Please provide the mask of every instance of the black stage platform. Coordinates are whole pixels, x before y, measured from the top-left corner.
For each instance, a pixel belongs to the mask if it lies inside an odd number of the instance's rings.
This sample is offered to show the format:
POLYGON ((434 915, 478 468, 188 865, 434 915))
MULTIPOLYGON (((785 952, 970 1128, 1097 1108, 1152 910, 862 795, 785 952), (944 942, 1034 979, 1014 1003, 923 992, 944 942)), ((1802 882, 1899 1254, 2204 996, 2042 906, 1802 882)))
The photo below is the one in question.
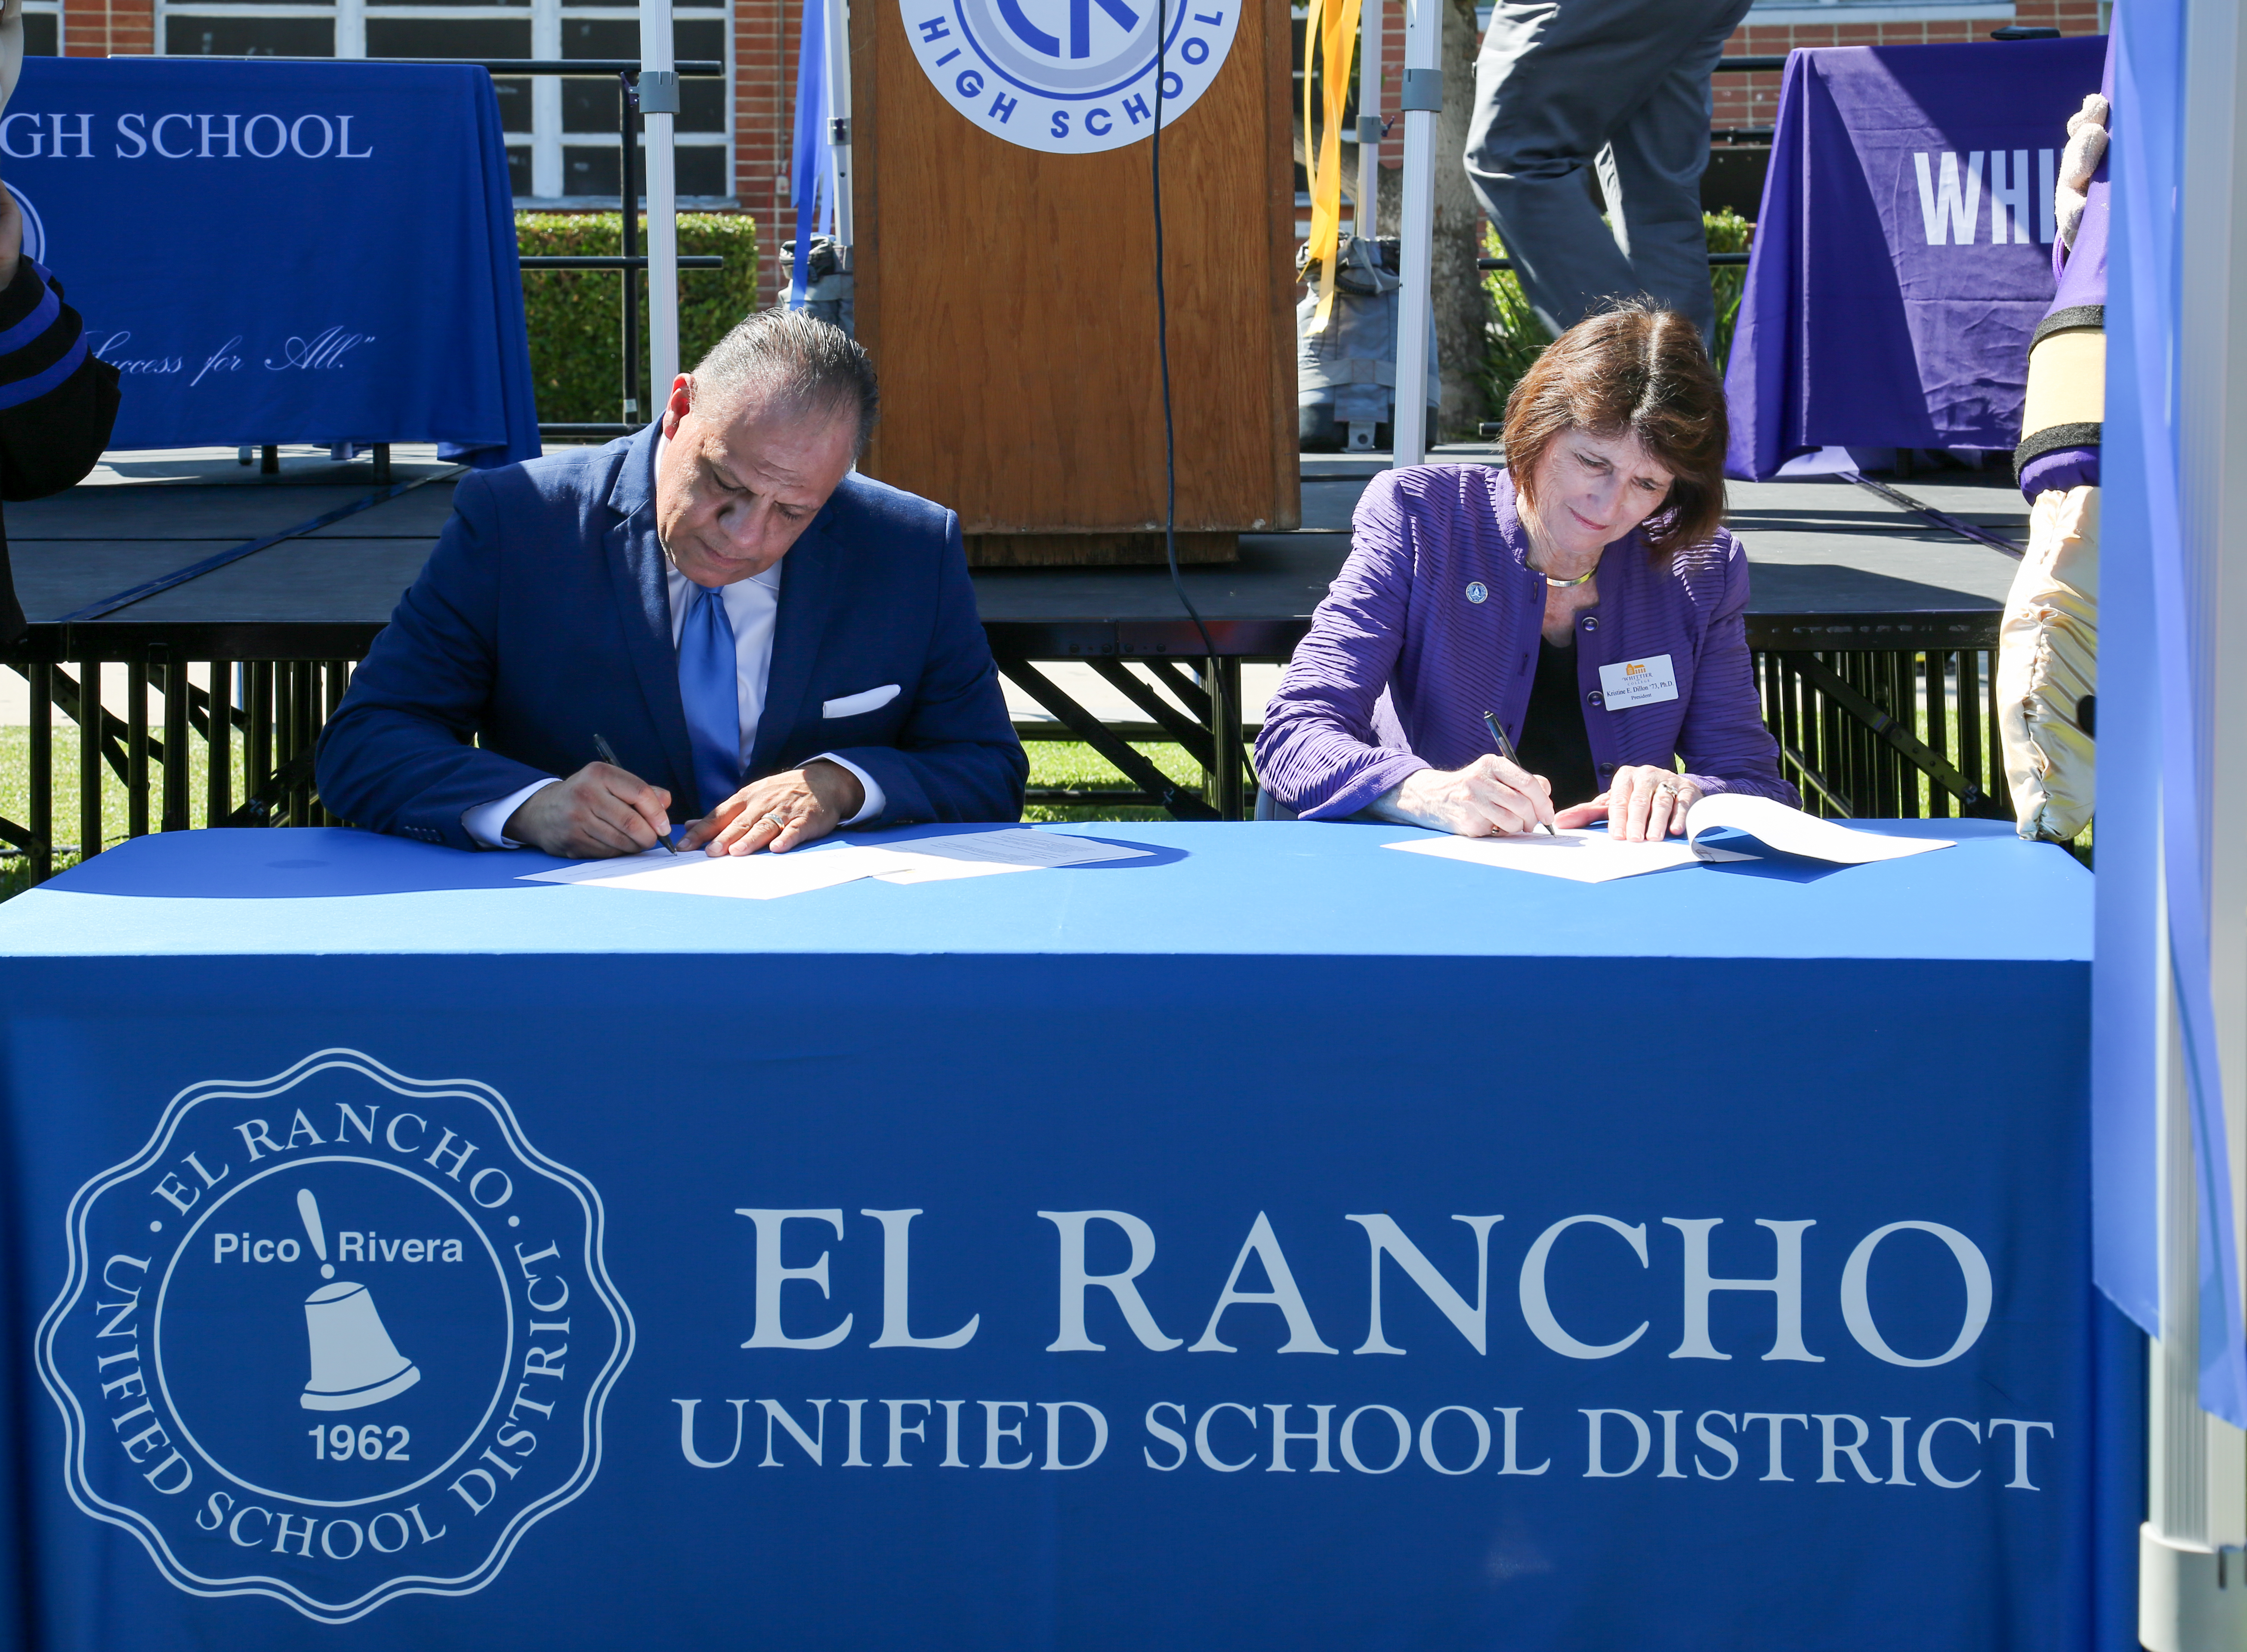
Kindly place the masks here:
MULTIPOLYGON (((158 689, 170 664, 272 662, 273 729, 261 739, 253 707, 244 737, 257 760, 298 770, 284 786, 256 788, 280 814, 303 788, 310 736, 434 542, 458 472, 427 449, 398 448, 388 487, 377 488, 369 461, 332 462, 315 449, 289 450, 277 475, 239 465, 231 451, 113 455, 79 488, 5 512, 17 585, 33 631, 5 659, 75 715, 72 672, 92 661, 127 662, 134 682, 158 689)), ((1747 544, 1755 581, 1748 631, 1765 676, 1766 708, 1806 789, 1831 813, 1919 812, 1923 775, 1955 806, 1988 813, 2002 800, 1985 689, 2002 604, 2026 529, 2026 506, 2000 472, 1954 472, 1894 487, 1826 477, 1733 486, 1729 522, 1747 544)), ((988 570, 975 576, 982 617, 1003 671, 1056 720, 1033 733, 1087 739, 1139 788, 1130 799, 1237 816, 1248 804, 1238 672, 1242 662, 1285 660, 1347 552, 1349 514, 1379 460, 1305 457, 1301 530, 1244 537, 1238 563, 1183 572, 1219 658, 1213 672, 1163 570, 988 570), (1055 660, 1084 662, 1147 716, 1144 723, 1101 723, 1039 667, 1055 660), (1174 786, 1128 742, 1178 740, 1206 771, 1201 796, 1174 786)), ((148 742, 149 718, 128 714, 102 737, 108 761, 126 773, 135 738, 148 742)), ((201 690, 157 715, 206 733, 201 690)), ((1495 462, 1486 447, 1444 449, 1438 462, 1495 462)))
MULTIPOLYGON (((405 458, 393 464, 393 485, 424 485, 92 618, 71 617, 244 543, 282 532, 374 495, 367 465, 290 457, 280 476, 263 476, 227 457, 193 459, 119 456, 87 483, 52 499, 8 507, 6 522, 19 593, 36 631, 31 651, 44 659, 125 658, 122 649, 160 640, 202 659, 358 658, 419 568, 448 512, 452 468, 405 458)), ((1820 478, 1732 486, 1729 523, 1746 542, 1755 577, 1750 639, 1757 648, 1989 647, 2013 560, 1846 481, 1820 478)), ((1160 569, 984 570, 975 577, 984 622, 1001 653, 1034 659, 1199 656, 1203 646, 1160 569)), ((1237 564, 1185 569, 1182 579, 1222 656, 1284 659, 1346 553, 1349 515, 1374 464, 1307 457, 1302 530, 1245 537, 1237 564)), ((2025 537, 2026 505, 1995 471, 1964 481, 1904 483, 1909 496, 2016 543, 2025 537)), ((1487 450, 1459 448, 1440 457, 1472 463, 1487 450)))

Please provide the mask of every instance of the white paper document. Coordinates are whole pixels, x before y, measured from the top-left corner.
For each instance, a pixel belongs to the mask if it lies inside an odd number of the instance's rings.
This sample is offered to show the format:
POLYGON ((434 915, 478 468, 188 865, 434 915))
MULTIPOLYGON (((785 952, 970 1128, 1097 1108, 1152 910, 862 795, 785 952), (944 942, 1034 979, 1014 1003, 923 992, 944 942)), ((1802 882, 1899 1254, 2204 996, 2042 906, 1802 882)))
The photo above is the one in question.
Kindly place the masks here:
POLYGON ((1631 843, 1608 838, 1604 832, 1569 829, 1550 837, 1541 834, 1472 838, 1455 836, 1425 837, 1383 845, 1407 852, 1547 875, 1584 883, 1598 883, 1698 864, 1699 857, 1685 841, 1674 838, 1657 843, 1631 843))
POLYGON ((895 886, 957 880, 1036 870, 1036 867, 987 862, 952 860, 908 855, 916 864, 911 867, 877 875, 877 881, 895 886))
POLYGON ((1687 816, 1688 837, 1696 842, 1721 829, 1740 831, 1772 852, 1847 865, 1896 859, 1956 846, 1954 840, 1886 836, 1852 829, 1759 796, 1724 793, 1702 798, 1687 816))
POLYGON ((1152 851, 1065 834, 1041 832, 1025 828, 1004 828, 987 831, 932 836, 885 846, 897 851, 953 863, 970 863, 1017 869, 1062 867, 1148 857, 1152 851))
POLYGON ((538 881, 554 883, 578 883, 615 877, 624 873, 679 862, 688 857, 667 852, 659 845, 631 856, 575 863, 537 873, 522 875, 520 881, 538 881))
POLYGON ((1721 830, 1738 830, 1770 853, 1849 865, 1899 858, 1954 846, 1953 840, 1895 837, 1847 828, 1762 797, 1725 794, 1703 798, 1687 813, 1687 836, 1650 843, 1632 843, 1609 837, 1604 830, 1567 829, 1557 833, 1472 838, 1449 836, 1422 837, 1383 846, 1409 852, 1595 884, 1698 864, 1762 858, 1757 853, 1718 847, 1703 840, 1721 830))
POLYGON ((1148 857, 1153 852, 1060 834, 1011 828, 982 832, 938 836, 890 845, 825 844, 787 853, 712 857, 695 850, 673 857, 659 846, 635 856, 582 863, 524 876, 529 881, 764 900, 872 877, 893 885, 934 882, 1148 857))
POLYGON ((698 851, 670 857, 660 851, 581 864, 526 876, 529 880, 658 892, 769 900, 911 868, 913 859, 880 848, 843 844, 772 855, 707 857, 698 851))

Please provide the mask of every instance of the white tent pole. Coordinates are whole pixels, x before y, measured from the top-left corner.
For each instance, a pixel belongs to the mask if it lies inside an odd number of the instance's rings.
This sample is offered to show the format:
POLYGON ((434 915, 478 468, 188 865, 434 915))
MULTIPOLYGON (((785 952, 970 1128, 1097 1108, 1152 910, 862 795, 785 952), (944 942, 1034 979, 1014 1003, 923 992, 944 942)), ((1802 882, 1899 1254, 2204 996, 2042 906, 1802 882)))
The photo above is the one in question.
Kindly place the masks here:
POLYGON ((1408 0, 1401 106, 1405 125, 1401 245, 1403 288, 1400 295, 1392 463, 1398 468, 1422 463, 1425 456, 1427 436, 1424 405, 1431 304, 1435 133, 1441 104, 1440 50, 1443 0, 1408 0))
MULTIPOLYGON (((2247 795, 2247 689, 2219 665, 2225 638, 2247 621, 2247 552, 2234 527, 2247 496, 2247 213, 2238 201, 2241 143, 2247 142, 2247 24, 2237 0, 2196 0, 2185 11, 2184 121, 2180 163, 2177 463, 2189 598, 2204 619, 2208 640, 2195 652, 2194 689, 2210 760, 2197 836, 2209 845, 2207 886, 2211 994, 2224 1096, 2234 1210, 2243 1210, 2242 1154, 2247 1148, 2247 1021, 2239 1007, 2247 992, 2247 851, 2229 825, 2247 795)), ((2162 1338, 2152 1346, 2148 1410, 2148 1512, 2140 1543, 2140 1641, 2155 1652, 2217 1652, 2246 1640, 2247 1437, 2198 1407, 2199 1219, 2187 1096, 2165 924, 2157 942, 2162 1198, 2162 1338)))
POLYGON ((1353 231, 1361 237, 1372 238, 1377 235, 1378 210, 1379 152, 1382 137, 1381 108, 1382 57, 1383 44, 1383 0, 1363 0, 1361 18, 1357 201, 1353 231))
POLYGON ((835 239, 840 248, 847 249, 854 242, 851 164, 851 73, 848 0, 824 0, 826 32, 825 73, 830 125, 830 181, 835 206, 835 239))
POLYGON ((674 140, 676 115, 680 106, 670 0, 640 0, 640 74, 639 83, 645 129, 651 379, 651 404, 659 410, 667 399, 671 383, 680 371, 676 203, 674 140))

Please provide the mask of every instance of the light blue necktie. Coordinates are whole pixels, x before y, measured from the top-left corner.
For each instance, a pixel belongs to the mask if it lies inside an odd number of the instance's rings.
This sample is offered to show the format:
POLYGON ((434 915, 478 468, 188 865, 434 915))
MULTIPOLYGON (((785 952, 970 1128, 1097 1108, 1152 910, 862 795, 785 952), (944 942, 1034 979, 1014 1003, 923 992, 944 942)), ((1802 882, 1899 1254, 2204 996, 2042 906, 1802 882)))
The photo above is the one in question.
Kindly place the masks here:
POLYGON ((707 816, 740 788, 741 771, 735 637, 720 590, 695 584, 693 600, 686 616, 679 646, 679 680, 702 810, 707 816))

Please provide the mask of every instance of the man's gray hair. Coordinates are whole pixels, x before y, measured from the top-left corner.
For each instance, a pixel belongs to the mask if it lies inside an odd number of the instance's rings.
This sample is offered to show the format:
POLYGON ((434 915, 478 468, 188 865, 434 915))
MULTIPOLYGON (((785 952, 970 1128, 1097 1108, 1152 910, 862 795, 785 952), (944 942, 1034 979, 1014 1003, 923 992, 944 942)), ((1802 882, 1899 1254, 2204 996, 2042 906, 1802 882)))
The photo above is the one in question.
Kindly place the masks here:
POLYGON ((694 399, 707 416, 730 420, 752 401, 764 409, 789 415, 856 416, 856 450, 862 454, 878 415, 878 383, 867 352, 843 331, 804 311, 775 308, 753 313, 732 329, 693 368, 694 399))

